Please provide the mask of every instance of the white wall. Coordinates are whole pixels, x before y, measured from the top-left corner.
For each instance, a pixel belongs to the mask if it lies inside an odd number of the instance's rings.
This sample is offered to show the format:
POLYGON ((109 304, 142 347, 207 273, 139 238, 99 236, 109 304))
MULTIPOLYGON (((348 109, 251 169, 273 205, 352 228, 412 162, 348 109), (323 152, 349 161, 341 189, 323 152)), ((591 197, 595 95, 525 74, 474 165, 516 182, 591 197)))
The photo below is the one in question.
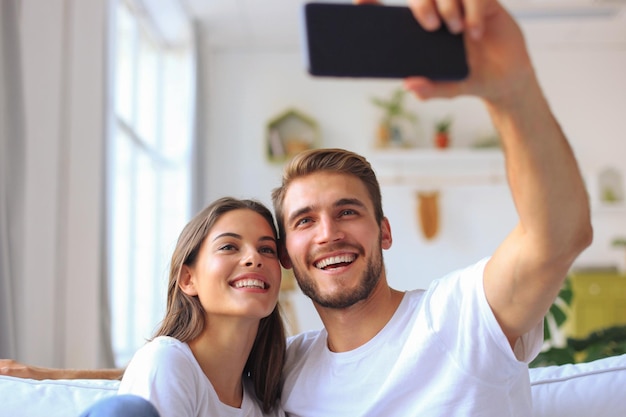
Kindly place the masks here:
MULTIPOLYGON (((208 115, 205 128, 208 134, 206 195, 209 200, 228 194, 244 197, 256 197, 269 204, 270 190, 279 183, 281 167, 269 164, 264 157, 265 123, 288 107, 295 107, 317 119, 321 127, 322 146, 347 148, 371 157, 376 155, 373 145, 375 128, 379 115, 378 111, 370 102, 371 96, 386 96, 401 83, 394 81, 314 79, 304 71, 298 47, 268 45, 256 47, 209 45, 208 81, 205 93, 208 100, 208 115)), ((626 135, 622 126, 626 114, 626 24, 623 18, 615 21, 571 20, 563 22, 529 21, 523 25, 539 77, 554 111, 570 139, 584 172, 592 180, 599 169, 607 165, 618 167, 626 177, 626 135)), ((415 219, 414 185, 384 186, 384 208, 391 222, 395 244, 385 255, 389 279, 393 286, 402 289, 425 287, 434 277, 490 254, 516 221, 507 187, 500 185, 452 186, 442 188, 442 231, 435 241, 427 242, 420 236, 415 219)), ((459 99, 454 101, 411 102, 409 106, 420 114, 423 133, 422 146, 430 146, 427 135, 435 118, 451 113, 456 117, 453 134, 456 145, 466 145, 492 129, 483 107, 473 99, 459 99)), ((618 233, 626 234, 626 210, 594 210, 595 242, 579 259, 580 264, 622 262, 622 254, 608 245, 611 237, 618 233)), ((298 296, 296 305, 302 329, 320 327, 320 321, 304 296, 298 296)))

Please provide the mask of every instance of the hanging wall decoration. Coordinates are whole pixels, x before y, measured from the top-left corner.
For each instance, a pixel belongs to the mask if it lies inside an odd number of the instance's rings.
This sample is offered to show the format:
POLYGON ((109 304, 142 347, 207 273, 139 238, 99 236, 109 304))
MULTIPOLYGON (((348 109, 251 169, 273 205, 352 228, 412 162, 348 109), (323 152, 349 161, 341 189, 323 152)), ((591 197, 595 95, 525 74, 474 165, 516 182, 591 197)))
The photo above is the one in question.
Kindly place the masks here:
POLYGON ((440 215, 439 200, 439 191, 416 191, 417 203, 417 211, 418 223, 421 227, 421 231, 425 239, 429 240, 433 239, 438 235, 440 223, 439 219, 440 215))

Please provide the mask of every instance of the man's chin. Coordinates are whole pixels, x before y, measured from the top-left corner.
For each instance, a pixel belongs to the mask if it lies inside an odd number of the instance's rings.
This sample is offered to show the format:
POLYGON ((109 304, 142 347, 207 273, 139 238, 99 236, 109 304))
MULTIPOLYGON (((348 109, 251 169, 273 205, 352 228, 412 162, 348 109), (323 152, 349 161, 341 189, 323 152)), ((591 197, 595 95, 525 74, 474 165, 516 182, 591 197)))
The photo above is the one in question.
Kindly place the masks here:
POLYGON ((343 309, 351 307, 356 304, 365 299, 369 296, 369 293, 364 292, 362 288, 358 287, 354 288, 347 288, 343 287, 339 290, 336 290, 324 293, 319 291, 312 293, 305 293, 314 303, 321 307, 331 309, 343 309))

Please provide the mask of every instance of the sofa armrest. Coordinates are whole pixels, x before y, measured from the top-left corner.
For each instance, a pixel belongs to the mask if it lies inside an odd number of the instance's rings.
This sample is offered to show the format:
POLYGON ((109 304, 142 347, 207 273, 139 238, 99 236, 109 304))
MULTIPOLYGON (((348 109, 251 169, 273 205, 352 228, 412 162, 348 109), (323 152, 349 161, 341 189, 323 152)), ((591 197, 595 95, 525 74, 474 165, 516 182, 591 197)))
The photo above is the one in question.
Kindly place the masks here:
POLYGON ((626 416, 626 354, 597 360, 592 362, 535 368, 530 369, 530 375, 534 412, 534 417, 556 417, 560 416, 575 417, 588 417, 592 416, 611 417, 621 417, 626 416))

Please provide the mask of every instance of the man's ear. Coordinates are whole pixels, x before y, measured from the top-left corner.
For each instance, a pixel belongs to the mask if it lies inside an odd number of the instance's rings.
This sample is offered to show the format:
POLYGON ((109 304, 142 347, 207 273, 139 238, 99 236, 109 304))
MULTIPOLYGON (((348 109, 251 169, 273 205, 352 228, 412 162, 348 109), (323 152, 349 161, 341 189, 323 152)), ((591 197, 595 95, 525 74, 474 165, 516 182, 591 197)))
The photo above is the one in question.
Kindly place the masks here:
POLYGON ((183 265, 180 271, 178 281, 178 285, 182 291, 186 294, 190 296, 197 296, 198 294, 193 277, 193 272, 189 266, 183 265))
POLYGON ((286 269, 290 269, 292 268, 292 264, 285 247, 284 242, 285 241, 280 241, 278 247, 279 257, 281 265, 286 269))
POLYGON ((386 250, 390 248, 392 244, 392 236, 389 221, 386 217, 384 217, 381 223, 381 248, 386 250))

